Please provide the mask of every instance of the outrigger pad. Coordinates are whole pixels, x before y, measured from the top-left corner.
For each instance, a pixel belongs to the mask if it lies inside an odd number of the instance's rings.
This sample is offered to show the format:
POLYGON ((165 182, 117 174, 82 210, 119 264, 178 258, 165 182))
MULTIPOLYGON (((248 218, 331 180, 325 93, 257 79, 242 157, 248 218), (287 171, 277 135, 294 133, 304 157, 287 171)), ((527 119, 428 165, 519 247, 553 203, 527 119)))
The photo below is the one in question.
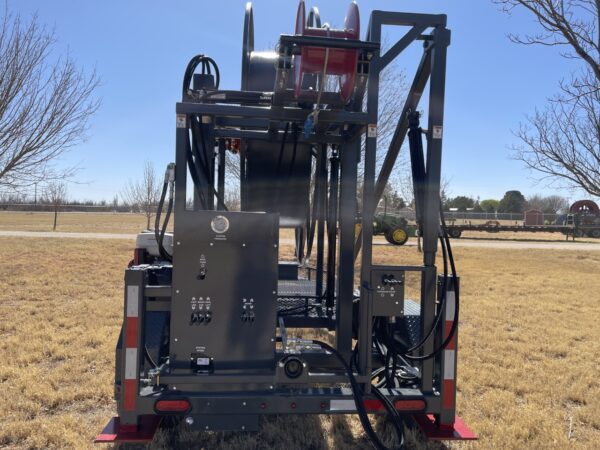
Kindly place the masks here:
POLYGON ((114 417, 111 419, 103 430, 95 439, 94 443, 136 442, 151 442, 153 439, 162 419, 161 416, 153 415, 140 416, 139 425, 135 431, 131 431, 128 429, 123 429, 120 424, 120 417, 114 417))
POLYGON ((444 429, 440 428, 436 425, 434 416, 430 414, 431 415, 413 415, 413 418, 427 439, 434 440, 475 440, 478 438, 471 429, 457 416, 455 416, 455 422, 452 428, 444 429))

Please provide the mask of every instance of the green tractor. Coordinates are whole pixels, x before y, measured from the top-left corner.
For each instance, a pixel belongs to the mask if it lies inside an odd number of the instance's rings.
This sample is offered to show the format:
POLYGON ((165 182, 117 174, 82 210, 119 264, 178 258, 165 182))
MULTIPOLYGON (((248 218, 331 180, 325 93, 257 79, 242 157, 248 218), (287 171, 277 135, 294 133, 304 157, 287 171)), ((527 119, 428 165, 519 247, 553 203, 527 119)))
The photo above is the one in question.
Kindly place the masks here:
POLYGON ((405 218, 381 214, 374 216, 374 235, 384 235, 388 242, 394 245, 404 245, 408 240, 410 235, 414 236, 416 228, 414 225, 409 225, 407 220, 405 218))

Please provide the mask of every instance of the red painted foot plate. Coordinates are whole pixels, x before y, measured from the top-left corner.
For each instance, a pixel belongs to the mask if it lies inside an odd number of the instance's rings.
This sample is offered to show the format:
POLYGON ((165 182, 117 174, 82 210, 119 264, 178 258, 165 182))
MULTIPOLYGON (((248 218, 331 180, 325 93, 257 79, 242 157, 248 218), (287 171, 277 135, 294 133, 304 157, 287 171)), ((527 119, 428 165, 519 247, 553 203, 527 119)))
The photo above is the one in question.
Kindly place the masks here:
POLYGON ((99 443, 130 442, 149 442, 153 440, 155 433, 159 426, 161 421, 161 416, 149 415, 140 417, 139 425, 136 430, 131 430, 121 426, 119 417, 113 417, 108 423, 101 433, 97 436, 94 442, 99 443))
POLYGON ((434 415, 414 415, 413 417, 418 426, 428 439, 435 440, 476 440, 477 437, 471 429, 457 416, 455 418, 455 422, 452 428, 445 429, 439 428, 435 423, 434 415))

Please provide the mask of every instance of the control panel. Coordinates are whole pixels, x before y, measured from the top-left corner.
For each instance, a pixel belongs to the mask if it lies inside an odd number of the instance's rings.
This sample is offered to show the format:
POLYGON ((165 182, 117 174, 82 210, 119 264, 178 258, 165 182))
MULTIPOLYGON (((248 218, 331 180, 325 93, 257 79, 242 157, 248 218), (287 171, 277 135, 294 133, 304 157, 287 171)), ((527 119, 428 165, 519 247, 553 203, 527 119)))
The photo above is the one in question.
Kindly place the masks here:
POLYGON ((373 269, 371 273, 372 298, 373 302, 373 316, 395 317, 404 315, 405 271, 390 266, 373 269))
POLYGON ((221 370, 232 370, 246 368, 275 368, 276 302, 278 270, 278 216, 274 214, 241 212, 205 211, 184 211, 175 224, 174 241, 170 347, 171 366, 177 371, 191 370, 197 373, 215 373, 221 370))

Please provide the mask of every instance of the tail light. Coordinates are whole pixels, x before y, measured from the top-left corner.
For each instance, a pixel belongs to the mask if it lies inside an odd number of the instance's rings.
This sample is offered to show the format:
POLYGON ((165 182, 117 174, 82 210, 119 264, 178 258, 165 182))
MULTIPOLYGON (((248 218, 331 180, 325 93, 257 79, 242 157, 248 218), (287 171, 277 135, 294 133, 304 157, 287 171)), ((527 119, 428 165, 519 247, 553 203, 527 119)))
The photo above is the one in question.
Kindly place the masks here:
POLYGON ((159 400, 155 403, 155 410, 160 413, 183 413, 188 412, 191 408, 191 403, 186 399, 165 399, 159 400))

